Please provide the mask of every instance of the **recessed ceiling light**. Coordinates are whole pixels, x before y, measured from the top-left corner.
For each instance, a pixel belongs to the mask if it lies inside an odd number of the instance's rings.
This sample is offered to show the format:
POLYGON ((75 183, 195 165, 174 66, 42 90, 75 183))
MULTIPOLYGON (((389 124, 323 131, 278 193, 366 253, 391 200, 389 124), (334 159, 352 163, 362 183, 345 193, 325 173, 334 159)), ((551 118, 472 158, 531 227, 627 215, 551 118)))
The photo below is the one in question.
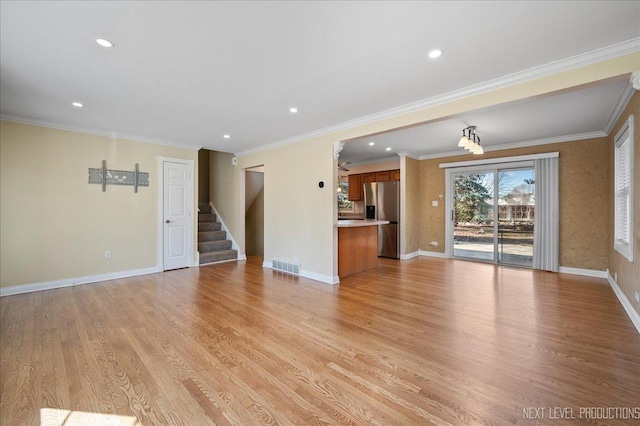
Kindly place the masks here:
POLYGON ((371 141, 370 143, 369 141, 369 146, 374 146, 375 144, 375 142, 371 141))
POLYGON ((386 151, 390 151, 393 149, 391 147, 387 147, 386 150, 386 151))
POLYGON ((428 54, 429 57, 433 59, 440 57, 443 53, 443 51, 439 49, 433 49, 435 50, 431 50, 428 54))
POLYGON ((298 109, 294 107, 293 107, 288 110, 292 113, 297 113, 298 111, 298 109))
POLYGON ((230 135, 226 134, 222 136, 226 139, 229 139, 230 137, 230 135))
POLYGON ((98 38, 97 40, 96 38, 96 43, 103 47, 107 48, 111 48, 115 46, 115 44, 108 40, 100 38, 98 38))
POLYGON ((85 106, 82 103, 78 102, 73 102, 72 105, 77 108, 82 108, 85 106))

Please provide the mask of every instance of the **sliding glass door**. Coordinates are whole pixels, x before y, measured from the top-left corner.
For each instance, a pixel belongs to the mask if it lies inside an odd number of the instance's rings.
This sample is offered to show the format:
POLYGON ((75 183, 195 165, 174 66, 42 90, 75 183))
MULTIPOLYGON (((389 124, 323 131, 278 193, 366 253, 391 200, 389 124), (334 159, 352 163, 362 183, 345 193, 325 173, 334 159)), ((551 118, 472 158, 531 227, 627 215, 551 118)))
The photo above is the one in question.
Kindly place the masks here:
POLYGON ((495 172, 487 172, 483 173, 468 173, 453 175, 454 200, 453 221, 453 257, 467 258, 491 262, 495 261, 495 236, 494 211, 493 207, 495 172))
POLYGON ((498 262, 507 264, 532 267, 533 253, 533 233, 535 213, 534 178, 534 172, 533 168, 514 170, 499 170, 498 179, 499 194, 497 206, 498 212, 497 232, 498 252, 498 262))
POLYGON ((487 262, 508 264, 528 267, 532 267, 533 251, 533 231, 535 215, 535 205, 534 188, 535 182, 533 167, 522 168, 468 171, 451 174, 453 194, 452 227, 453 257, 487 262))

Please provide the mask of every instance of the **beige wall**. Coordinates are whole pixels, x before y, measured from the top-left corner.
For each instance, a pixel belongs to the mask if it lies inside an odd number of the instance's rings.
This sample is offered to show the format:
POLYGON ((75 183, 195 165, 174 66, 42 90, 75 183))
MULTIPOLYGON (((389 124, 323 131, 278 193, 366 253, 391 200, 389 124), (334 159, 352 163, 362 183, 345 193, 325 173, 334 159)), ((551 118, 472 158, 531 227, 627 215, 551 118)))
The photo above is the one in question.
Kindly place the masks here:
MULTIPOLYGON (((430 251, 443 253, 445 250, 445 178, 444 170, 439 168, 439 164, 445 159, 430 159, 419 161, 419 195, 418 208, 420 213, 419 218, 419 249, 425 251, 430 251), (439 200, 438 207, 432 207, 431 201, 439 200), (438 247, 430 246, 430 241, 437 241, 438 247), (438 198, 441 193, 444 198, 438 198)), ((449 159, 453 162, 458 157, 449 159)))
POLYGON ((0 286, 5 287, 149 268, 157 266, 158 155, 197 161, 197 152, 188 150, 4 121, 0 121, 0 217, 1 223, 0 244, 0 286), (131 186, 108 185, 104 194, 99 184, 88 184, 88 168, 100 168, 102 160, 106 160, 108 169, 133 170, 135 163, 139 163, 139 170, 150 174, 150 187, 140 187, 136 195, 131 186), (111 250, 112 258, 108 260, 103 256, 106 250, 111 250))
MULTIPOLYGON (((567 267, 598 270, 604 271, 607 267, 607 252, 608 226, 610 213, 609 166, 609 150, 607 138, 594 139, 488 152, 481 159, 516 156, 549 152, 559 152, 560 196, 560 266, 567 267)), ((420 174, 421 211, 420 228, 420 249, 444 253, 445 229, 445 208, 443 199, 438 207, 431 207, 431 200, 439 200, 439 194, 445 194, 445 170, 438 167, 440 163, 477 160, 478 156, 471 155, 425 160, 421 161, 420 174), (429 241, 439 241, 439 247, 429 247, 429 241)))
POLYGON ((411 254, 417 252, 420 248, 420 240, 419 236, 420 222, 420 204, 421 200, 419 172, 420 172, 420 161, 407 157, 403 157, 403 166, 401 170, 401 184, 405 188, 400 190, 403 192, 405 201, 402 207, 404 209, 403 220, 404 225, 400 224, 404 227, 403 239, 401 243, 403 247, 402 254, 411 254))
POLYGON ((613 195, 614 191, 614 168, 613 164, 614 152, 614 138, 621 127, 630 115, 634 114, 634 203, 633 224, 634 252, 632 264, 613 248, 613 208, 614 198, 610 197, 608 207, 612 219, 608 228, 608 237, 607 245, 609 257, 608 269, 613 278, 617 273, 617 283, 637 312, 640 313, 640 303, 636 302, 634 296, 635 291, 640 292, 640 94, 637 90, 611 132, 609 136, 609 165, 610 169, 608 191, 613 195))
MULTIPOLYGON (((333 158, 332 140, 326 138, 317 142, 297 143, 238 158, 238 165, 233 174, 235 182, 229 185, 229 190, 240 190, 244 184, 242 170, 264 164, 264 256, 266 261, 277 259, 292 262, 294 257, 299 258, 301 269, 322 280, 333 279, 333 244, 334 222, 337 217, 336 189, 337 181, 337 166, 333 158), (325 183, 324 188, 319 188, 318 183, 322 179, 325 183)), ((238 204, 242 202, 238 196, 234 195, 227 198, 229 202, 238 204)), ((234 223, 233 233, 244 234, 244 230, 236 228, 239 224, 234 223)))
POLYGON ((220 218, 225 224, 229 231, 232 237, 240 247, 239 254, 244 255, 244 219, 245 215, 244 198, 244 180, 240 186, 240 177, 244 179, 244 175, 240 176, 240 171, 239 167, 232 165, 233 154, 213 151, 209 151, 209 165, 210 175, 209 192, 210 200, 213 204, 220 218))
POLYGON ((245 219, 245 233, 246 255, 248 256, 264 254, 264 187, 261 188, 250 207, 248 208, 245 219))

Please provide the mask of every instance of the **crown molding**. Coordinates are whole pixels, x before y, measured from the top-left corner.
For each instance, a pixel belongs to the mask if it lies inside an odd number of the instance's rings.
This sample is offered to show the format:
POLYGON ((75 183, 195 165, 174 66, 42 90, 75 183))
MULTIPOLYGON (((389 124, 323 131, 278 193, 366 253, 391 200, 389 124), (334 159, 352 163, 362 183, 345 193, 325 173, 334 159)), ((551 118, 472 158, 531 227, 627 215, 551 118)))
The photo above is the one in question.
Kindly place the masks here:
MULTIPOLYGON (((459 156, 467 155, 470 153, 465 150, 461 151, 457 150, 455 151, 449 151, 430 154, 420 155, 418 160, 425 160, 441 158, 459 156)), ((489 150, 483 144, 483 148, 486 153, 489 150)))
POLYGON ((410 153, 404 152, 400 153, 398 153, 398 156, 402 157, 400 158, 405 157, 410 158, 415 160, 419 160, 421 158, 418 156, 410 153))
POLYGON ((393 108, 339 124, 278 141, 259 147, 235 153, 239 157, 256 153, 345 130, 378 121, 391 118, 485 93, 549 76, 555 74, 633 53, 640 52, 640 38, 634 38, 629 40, 581 54, 511 74, 485 82, 408 104, 393 108))
POLYGON ((359 162, 357 163, 349 163, 348 166, 351 167, 361 166, 386 162, 396 161, 400 161, 400 157, 395 155, 394 156, 379 158, 371 160, 359 162))
MULTIPOLYGON (((547 138, 527 141, 522 141, 492 146, 482 146, 485 152, 499 151, 504 150, 558 143, 592 139, 609 136, 604 132, 600 131, 586 133, 547 138)), ((418 158, 422 160, 464 155, 468 155, 470 153, 461 149, 456 151, 452 151, 423 155, 418 158)))
POLYGON ((614 109, 610 117, 603 130, 607 137, 610 133, 634 94, 635 88, 634 90, 633 85, 631 79, 627 84, 614 109))
POLYGON ((285 139, 282 140, 246 150, 240 151, 233 154, 239 157, 244 157, 253 154, 266 151, 280 147, 310 139, 314 137, 321 136, 329 134, 334 132, 329 128, 325 128, 320 130, 285 139))
POLYGON ((63 125, 16 115, 0 113, 0 120, 9 121, 18 123, 50 128, 60 130, 70 131, 105 137, 144 143, 171 147, 197 151, 203 147, 189 144, 182 144, 171 141, 150 139, 134 136, 108 132, 87 128, 63 125))

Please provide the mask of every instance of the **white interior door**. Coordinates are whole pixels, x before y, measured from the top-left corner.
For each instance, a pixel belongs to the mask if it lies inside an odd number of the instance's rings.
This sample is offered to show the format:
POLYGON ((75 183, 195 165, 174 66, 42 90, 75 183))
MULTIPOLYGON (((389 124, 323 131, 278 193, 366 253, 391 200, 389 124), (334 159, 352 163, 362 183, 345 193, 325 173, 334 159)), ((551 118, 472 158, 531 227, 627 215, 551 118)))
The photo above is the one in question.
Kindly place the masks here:
POLYGON ((191 189, 190 183, 191 179, 190 172, 191 168, 189 164, 178 163, 165 161, 163 175, 163 219, 164 223, 163 242, 163 258, 164 270, 176 269, 190 266, 192 215, 192 210, 190 193, 191 189))

